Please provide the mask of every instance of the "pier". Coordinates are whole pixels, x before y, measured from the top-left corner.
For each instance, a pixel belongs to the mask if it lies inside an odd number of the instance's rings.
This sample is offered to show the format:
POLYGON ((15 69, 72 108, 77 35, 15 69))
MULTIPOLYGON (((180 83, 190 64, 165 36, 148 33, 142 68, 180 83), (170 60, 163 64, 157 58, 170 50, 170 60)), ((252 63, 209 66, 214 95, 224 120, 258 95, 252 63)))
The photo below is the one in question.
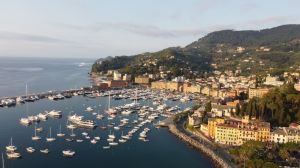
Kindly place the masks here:
POLYGON ((40 99, 48 98, 50 96, 54 96, 59 94, 63 95, 67 95, 74 96, 74 93, 81 93, 82 95, 91 94, 93 90, 94 91, 98 89, 90 87, 89 87, 83 87, 79 89, 74 89, 60 90, 50 91, 35 93, 31 93, 26 95, 10 96, 0 97, 0 107, 7 106, 12 106, 16 105, 17 101, 17 98, 21 97, 23 98, 27 98, 36 97, 37 99, 32 100, 34 101, 40 99), (3 100, 4 102, 6 100, 12 100, 15 102, 9 105, 2 104, 3 100))

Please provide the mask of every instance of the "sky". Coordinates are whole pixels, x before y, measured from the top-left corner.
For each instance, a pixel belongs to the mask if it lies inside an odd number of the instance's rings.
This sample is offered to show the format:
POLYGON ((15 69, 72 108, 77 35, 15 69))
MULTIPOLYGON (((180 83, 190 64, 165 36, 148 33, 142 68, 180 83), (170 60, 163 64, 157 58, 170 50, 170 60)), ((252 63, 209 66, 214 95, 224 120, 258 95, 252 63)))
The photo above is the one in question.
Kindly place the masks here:
POLYGON ((226 29, 243 30, 256 30, 273 27, 285 24, 300 24, 300 18, 300 0, 25 0, 0 0, 0 57, 48 57, 61 58, 65 57, 80 58, 100 58, 108 56, 123 55, 131 55, 140 53, 157 51, 167 47, 184 46, 200 38, 213 31, 226 29))

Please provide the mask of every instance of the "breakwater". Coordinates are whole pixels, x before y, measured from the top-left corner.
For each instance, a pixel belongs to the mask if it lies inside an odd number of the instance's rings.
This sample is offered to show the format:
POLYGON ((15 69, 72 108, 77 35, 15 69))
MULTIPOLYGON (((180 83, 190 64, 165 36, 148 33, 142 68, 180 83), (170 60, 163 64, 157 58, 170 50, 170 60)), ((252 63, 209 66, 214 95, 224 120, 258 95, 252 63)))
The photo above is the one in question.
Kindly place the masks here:
POLYGON ((233 166, 229 164, 222 158, 218 155, 211 149, 202 144, 190 137, 178 130, 174 124, 170 124, 168 127, 170 132, 177 136, 177 137, 195 148, 199 150, 203 153, 209 157, 215 162, 218 167, 227 168, 232 168, 233 166))

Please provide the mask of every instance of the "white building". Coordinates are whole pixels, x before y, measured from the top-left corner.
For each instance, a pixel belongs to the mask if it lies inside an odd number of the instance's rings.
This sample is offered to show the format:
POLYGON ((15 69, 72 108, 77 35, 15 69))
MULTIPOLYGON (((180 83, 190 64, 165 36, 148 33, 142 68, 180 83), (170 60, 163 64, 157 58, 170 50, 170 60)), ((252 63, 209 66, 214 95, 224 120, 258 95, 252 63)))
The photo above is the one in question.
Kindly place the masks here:
POLYGON ((122 74, 117 71, 114 71, 113 78, 113 80, 122 80, 122 74))

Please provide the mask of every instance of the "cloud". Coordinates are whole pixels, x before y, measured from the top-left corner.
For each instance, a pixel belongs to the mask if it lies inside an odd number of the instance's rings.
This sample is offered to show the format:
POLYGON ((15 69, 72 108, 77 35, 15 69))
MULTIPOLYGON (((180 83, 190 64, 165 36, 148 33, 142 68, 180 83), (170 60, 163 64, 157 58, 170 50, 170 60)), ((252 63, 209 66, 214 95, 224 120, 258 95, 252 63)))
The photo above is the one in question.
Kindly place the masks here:
POLYGON ((240 7, 241 10, 244 11, 251 11, 256 9, 260 7, 256 4, 254 3, 245 3, 247 4, 242 4, 240 7))
POLYGON ((39 35, 28 34, 12 32, 0 31, 0 40, 10 40, 23 41, 34 42, 51 43, 71 43, 70 41, 64 40, 57 38, 47 36, 39 35))
POLYGON ((298 17, 292 16, 274 16, 270 17, 262 18, 254 20, 248 22, 249 24, 257 26, 258 25, 276 24, 281 24, 294 23, 298 21, 299 21, 298 17))
POLYGON ((153 25, 148 25, 138 24, 126 22, 117 22, 113 23, 109 22, 103 22, 92 25, 84 26, 79 25, 63 24, 59 24, 59 25, 64 27, 65 28, 80 31, 91 31, 95 32, 107 30, 119 30, 142 36, 158 38, 174 38, 192 36, 200 36, 204 35, 213 31, 225 29, 232 28, 232 25, 223 26, 221 25, 217 25, 202 27, 197 27, 177 28, 173 29, 163 28, 153 25))

